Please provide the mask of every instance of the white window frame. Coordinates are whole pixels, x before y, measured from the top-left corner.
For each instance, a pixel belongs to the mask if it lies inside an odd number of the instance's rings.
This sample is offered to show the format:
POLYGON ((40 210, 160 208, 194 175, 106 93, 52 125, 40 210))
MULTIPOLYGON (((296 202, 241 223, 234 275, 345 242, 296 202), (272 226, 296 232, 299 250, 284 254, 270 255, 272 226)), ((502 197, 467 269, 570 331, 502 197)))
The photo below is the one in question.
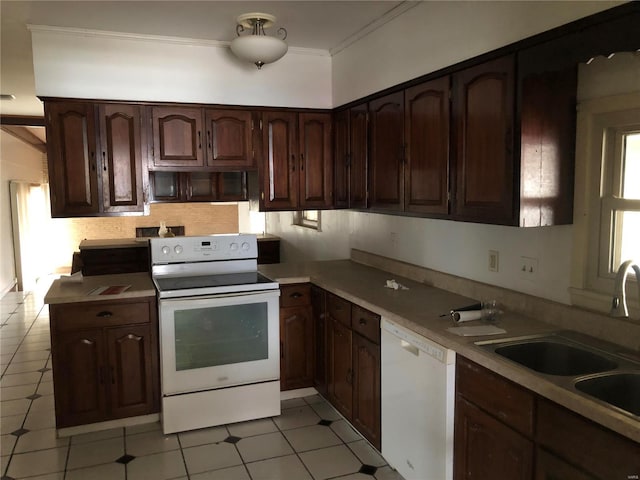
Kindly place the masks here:
MULTIPOLYGON (((610 265, 611 251, 614 246, 612 231, 612 213, 616 210, 627 210, 640 211, 640 201, 617 198, 616 189, 620 182, 620 176, 621 138, 626 131, 640 129, 640 92, 586 100, 578 106, 574 217, 574 233, 571 286, 570 291, 572 304, 605 313, 609 312, 613 294, 616 265, 610 265)), ((627 300, 631 317, 638 318, 640 311, 634 275, 628 275, 627 300)))
POLYGON ((292 221, 293 225, 301 226, 302 227, 312 229, 317 231, 321 231, 321 210, 313 210, 317 215, 317 220, 309 218, 307 214, 308 210, 303 210, 301 211, 294 211, 292 221))

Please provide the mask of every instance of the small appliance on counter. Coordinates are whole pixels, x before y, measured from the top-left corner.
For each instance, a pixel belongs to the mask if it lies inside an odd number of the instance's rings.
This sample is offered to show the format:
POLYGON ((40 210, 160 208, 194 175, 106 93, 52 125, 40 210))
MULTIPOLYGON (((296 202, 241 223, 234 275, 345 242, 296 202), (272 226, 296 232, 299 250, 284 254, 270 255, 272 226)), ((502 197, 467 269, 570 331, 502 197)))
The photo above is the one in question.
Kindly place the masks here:
POLYGON ((184 237, 150 238, 152 278, 157 290, 160 330, 162 421, 164 434, 272 416, 280 415, 279 284, 264 277, 257 270, 257 243, 255 235, 234 234, 184 237))

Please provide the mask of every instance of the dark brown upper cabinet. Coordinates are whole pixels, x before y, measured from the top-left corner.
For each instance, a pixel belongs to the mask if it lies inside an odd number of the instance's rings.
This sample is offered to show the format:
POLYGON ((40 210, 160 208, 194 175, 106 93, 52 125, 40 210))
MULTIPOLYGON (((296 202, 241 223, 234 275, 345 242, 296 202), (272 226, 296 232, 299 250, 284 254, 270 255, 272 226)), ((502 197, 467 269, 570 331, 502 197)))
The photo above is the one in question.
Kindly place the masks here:
POLYGON ((144 211, 144 196, 146 184, 143 156, 145 137, 143 132, 141 107, 127 104, 56 101, 45 101, 45 107, 48 148, 49 177, 51 186, 52 217, 92 216, 144 211))
POLYGON ((205 155, 203 147, 203 128, 202 109, 198 108, 178 107, 161 107, 153 106, 152 111, 153 138, 152 167, 204 167, 205 155))
POLYGON ((512 223, 514 216, 514 170, 514 57, 510 55, 469 68, 453 75, 454 90, 453 105, 455 124, 456 186, 454 208, 454 213, 457 219, 490 223, 512 223))
POLYGON ((405 91, 405 120, 406 162, 404 179, 405 183, 405 210, 411 212, 439 215, 449 214, 449 177, 450 99, 450 76, 445 76, 410 88, 405 91))
POLYGON ((247 110, 217 109, 208 109, 193 107, 170 106, 164 107, 154 106, 151 113, 153 128, 153 143, 152 168, 163 167, 191 169, 224 170, 239 170, 255 168, 254 153, 252 146, 252 112, 247 110))
POLYGON ((74 102, 45 102, 45 112, 47 139, 49 179, 51 186, 51 203, 52 217, 64 217, 97 214, 100 209, 98 190, 98 175, 96 161, 96 135, 94 106, 88 103, 74 102))
POLYGON ((141 107, 133 105, 99 104, 98 109, 101 148, 99 154, 102 182, 103 212, 121 212, 144 211, 144 194, 145 188, 143 184, 142 116, 141 107))
POLYGON ((255 168, 254 153, 252 149, 252 112, 245 110, 233 110, 205 109, 205 115, 207 146, 207 166, 214 167, 255 168))
POLYGON ((285 210, 329 208, 332 204, 333 186, 333 172, 331 142, 331 115, 327 113, 298 113, 287 111, 265 111, 262 117, 262 156, 263 166, 261 170, 263 189, 261 195, 262 210, 285 210))
POLYGON ((368 141, 368 111, 366 103, 336 113, 334 117, 334 133, 335 182, 334 204, 335 208, 367 208, 367 177, 368 167, 367 163, 368 141))
POLYGON ((247 172, 240 171, 218 172, 201 171, 187 172, 163 171, 153 171, 149 173, 150 197, 150 202, 206 202, 239 201, 247 200, 247 172))
POLYGON ((398 211, 403 209, 404 199, 404 165, 405 155, 404 132, 404 90, 374 100, 369 103, 370 133, 370 181, 369 185, 370 197, 370 207, 376 209, 398 211))

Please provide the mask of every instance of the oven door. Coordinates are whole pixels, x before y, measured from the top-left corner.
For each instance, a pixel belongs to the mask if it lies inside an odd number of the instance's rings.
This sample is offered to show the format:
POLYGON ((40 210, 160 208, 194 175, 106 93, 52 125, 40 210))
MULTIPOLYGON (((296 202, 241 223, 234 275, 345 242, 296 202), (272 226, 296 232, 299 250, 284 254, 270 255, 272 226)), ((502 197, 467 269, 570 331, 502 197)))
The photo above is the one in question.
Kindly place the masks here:
POLYGON ((162 391, 165 396, 279 379, 279 289, 273 291, 159 300, 160 339, 162 380, 162 391))

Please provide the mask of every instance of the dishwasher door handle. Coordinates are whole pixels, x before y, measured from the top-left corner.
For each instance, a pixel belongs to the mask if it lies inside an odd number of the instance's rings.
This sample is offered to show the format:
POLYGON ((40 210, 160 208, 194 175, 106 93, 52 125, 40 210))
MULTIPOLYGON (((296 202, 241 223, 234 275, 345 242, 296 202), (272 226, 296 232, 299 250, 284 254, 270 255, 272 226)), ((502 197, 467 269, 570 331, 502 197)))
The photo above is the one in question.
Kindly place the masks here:
POLYGON ((416 356, 419 356, 419 348, 410 343, 404 340, 401 340, 401 347, 408 352, 416 356))

